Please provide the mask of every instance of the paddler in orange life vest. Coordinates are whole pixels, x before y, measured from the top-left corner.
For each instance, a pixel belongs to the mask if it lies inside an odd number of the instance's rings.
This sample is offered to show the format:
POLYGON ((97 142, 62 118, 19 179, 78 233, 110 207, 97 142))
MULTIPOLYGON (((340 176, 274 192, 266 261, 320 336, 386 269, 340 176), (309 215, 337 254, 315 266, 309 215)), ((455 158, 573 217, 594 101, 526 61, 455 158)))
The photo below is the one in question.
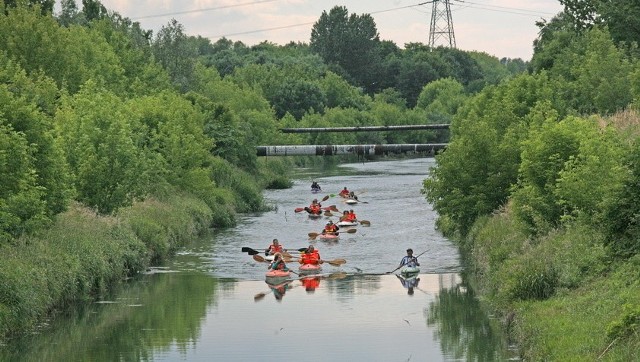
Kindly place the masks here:
POLYGON ((351 222, 355 222, 357 221, 357 217, 353 209, 351 210, 350 210, 347 217, 347 221, 351 222))
POLYGON ((268 246, 265 250, 265 255, 273 255, 276 253, 281 253, 285 251, 287 251, 279 243, 278 239, 273 239, 272 244, 268 246))
POLYGON ((305 252, 302 253, 300 258, 299 261, 300 264, 311 264, 313 265, 322 264, 323 261, 321 259, 319 253, 314 247, 313 245, 309 245, 305 252))
POLYGON ((319 203, 317 199, 313 199, 313 200, 310 206, 304 209, 308 212, 308 213, 318 215, 322 213, 322 207, 320 203, 319 203))
POLYGON ((343 190, 340 191, 339 196, 340 196, 344 198, 345 198, 349 197, 350 193, 350 191, 346 188, 348 187, 344 187, 343 190))
POLYGON ((339 221, 349 221, 349 217, 350 217, 349 211, 345 210, 344 210, 342 215, 340 217, 339 221))
POLYGON ((339 229, 339 227, 330 220, 329 220, 325 226, 322 232, 322 234, 335 234, 339 229))

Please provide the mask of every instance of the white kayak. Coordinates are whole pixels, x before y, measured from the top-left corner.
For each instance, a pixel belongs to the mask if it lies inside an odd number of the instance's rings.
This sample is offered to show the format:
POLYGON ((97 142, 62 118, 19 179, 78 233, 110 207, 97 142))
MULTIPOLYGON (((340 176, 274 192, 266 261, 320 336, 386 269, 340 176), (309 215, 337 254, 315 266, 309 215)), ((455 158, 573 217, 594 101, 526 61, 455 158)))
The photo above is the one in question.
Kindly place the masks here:
POLYGON ((336 224, 340 227, 348 227, 357 226, 358 224, 358 222, 356 221, 340 221, 336 224))
POLYGON ((416 266, 412 267, 406 266, 402 268, 401 267, 400 273, 401 275, 406 276, 413 275, 417 275, 420 271, 420 269, 416 266))
POLYGON ((343 201, 346 202, 344 203, 351 205, 356 204, 360 201, 353 199, 347 199, 343 201))

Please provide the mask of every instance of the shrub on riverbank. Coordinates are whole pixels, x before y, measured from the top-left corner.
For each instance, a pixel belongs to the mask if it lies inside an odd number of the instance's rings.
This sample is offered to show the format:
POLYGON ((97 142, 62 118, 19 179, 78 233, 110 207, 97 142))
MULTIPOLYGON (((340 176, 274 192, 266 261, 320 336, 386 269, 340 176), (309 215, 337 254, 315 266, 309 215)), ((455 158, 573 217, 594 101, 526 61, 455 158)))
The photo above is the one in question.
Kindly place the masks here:
POLYGON ((163 259, 186 241, 197 236, 210 227, 213 213, 203 202, 189 197, 175 195, 163 202, 151 199, 124 209, 117 217, 99 216, 89 210, 75 204, 66 212, 58 216, 54 225, 48 230, 37 235, 21 238, 14 244, 0 244, 0 312, 0 337, 16 334, 34 328, 46 315, 77 301, 95 298, 115 283, 146 269, 151 262, 163 259))
POLYGON ((470 252, 477 277, 477 288, 502 315, 525 360, 595 360, 603 353, 607 360, 637 360, 640 343, 640 335, 635 316, 640 304, 640 256, 625 262, 611 259, 602 245, 603 233, 580 222, 574 222, 544 237, 525 238, 522 228, 509 212, 504 212, 480 219, 475 223, 464 245, 470 245, 470 252))

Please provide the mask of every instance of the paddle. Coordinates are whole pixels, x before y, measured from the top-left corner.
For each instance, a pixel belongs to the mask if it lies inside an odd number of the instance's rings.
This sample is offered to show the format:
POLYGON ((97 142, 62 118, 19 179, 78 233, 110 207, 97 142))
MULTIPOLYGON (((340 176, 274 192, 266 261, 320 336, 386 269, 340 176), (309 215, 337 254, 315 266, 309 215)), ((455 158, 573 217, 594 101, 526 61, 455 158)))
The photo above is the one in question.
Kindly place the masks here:
POLYGON ((369 226, 371 225, 370 221, 366 220, 360 220, 359 223, 364 226, 369 226))
POLYGON ((321 260, 321 262, 325 262, 333 266, 340 266, 346 263, 347 261, 344 259, 335 259, 333 260, 321 260))
MULTIPOLYGON (((389 272, 386 272, 386 274, 389 274, 394 272, 401 268, 404 265, 401 265, 399 266, 393 270, 389 272)), ((421 253, 414 257, 417 259, 420 256, 427 252, 428 251, 425 251, 421 253)))
POLYGON ((294 211, 296 213, 298 213, 306 210, 305 209, 304 207, 297 207, 299 208, 295 208, 294 211))
MULTIPOLYGON (((308 234, 309 238, 312 240, 316 239, 322 233, 318 233, 312 232, 308 234)), ((334 234, 338 235, 341 233, 353 233, 357 232, 357 229, 353 228, 355 229, 349 229, 342 232, 336 232, 332 234, 334 234)))

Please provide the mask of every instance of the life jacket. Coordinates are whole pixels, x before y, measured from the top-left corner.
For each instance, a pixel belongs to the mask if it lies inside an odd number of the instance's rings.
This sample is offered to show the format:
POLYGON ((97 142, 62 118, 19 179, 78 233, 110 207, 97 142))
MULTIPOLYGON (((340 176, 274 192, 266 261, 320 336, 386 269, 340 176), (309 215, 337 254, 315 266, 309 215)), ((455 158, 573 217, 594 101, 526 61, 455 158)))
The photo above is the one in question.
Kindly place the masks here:
POLYGON ((303 264, 312 264, 314 265, 319 264, 320 256, 318 251, 314 250, 313 252, 307 252, 302 254, 301 257, 300 263, 303 264))
POLYGON ((343 197, 348 197, 350 193, 348 190, 344 190, 344 189, 338 194, 343 197))
POLYGON ((311 204, 309 208, 310 212, 310 213, 315 214, 319 214, 323 211, 321 211, 321 206, 318 202, 318 204, 311 204))
POLYGON ((356 213, 349 213, 347 216, 347 220, 353 222, 357 220, 357 218, 355 214, 356 213))
POLYGON ((274 246, 276 245, 272 244, 267 248, 268 252, 268 255, 272 255, 278 252, 282 252, 283 250, 283 249, 282 245, 274 246))
POLYGON ((325 232, 330 233, 334 233, 338 231, 338 226, 334 224, 330 224, 332 225, 326 225, 324 229, 325 232))

